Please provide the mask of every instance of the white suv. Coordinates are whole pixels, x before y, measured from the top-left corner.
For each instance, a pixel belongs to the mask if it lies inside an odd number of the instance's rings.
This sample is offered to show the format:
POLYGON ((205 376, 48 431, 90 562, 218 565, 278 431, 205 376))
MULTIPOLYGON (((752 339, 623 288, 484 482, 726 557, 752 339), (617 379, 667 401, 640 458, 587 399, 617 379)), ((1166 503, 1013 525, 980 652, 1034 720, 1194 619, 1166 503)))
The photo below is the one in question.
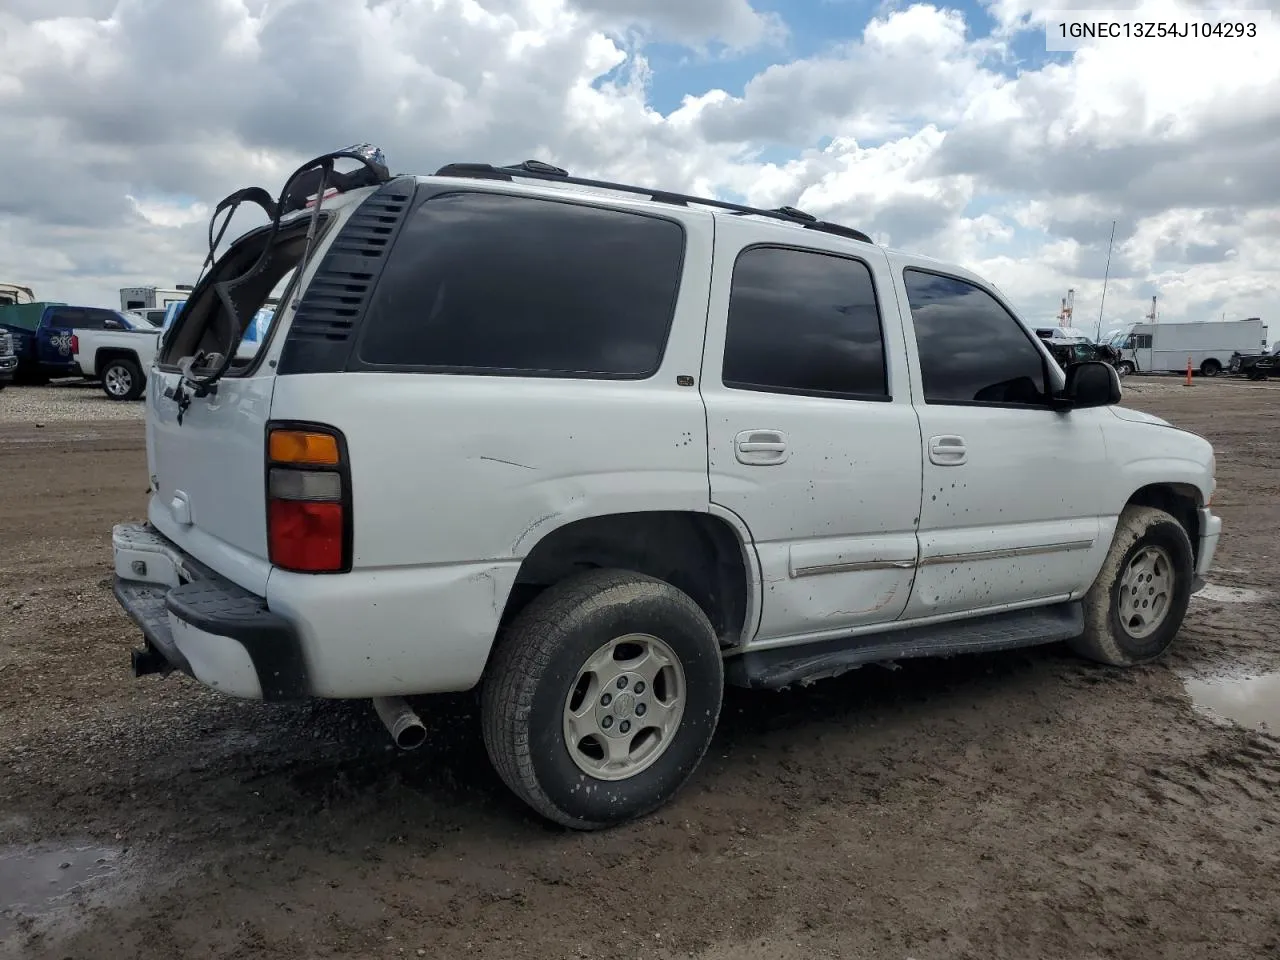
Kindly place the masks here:
POLYGON ((391 176, 376 157, 346 175, 334 168, 349 152, 327 155, 293 176, 278 204, 260 189, 233 194, 218 210, 248 199, 265 207, 273 222, 242 235, 210 269, 165 339, 146 386, 150 521, 113 530, 117 598, 145 633, 134 674, 179 670, 224 693, 247 698, 371 698, 401 747, 421 743, 425 730, 403 696, 477 689, 490 758, 510 788, 543 816, 572 828, 595 829, 642 815, 667 801, 696 768, 717 726, 724 683, 775 689, 879 661, 1065 641, 1082 655, 1115 666, 1150 661, 1169 647, 1213 559, 1222 523, 1209 509, 1215 483, 1211 444, 1160 420, 1119 406, 1120 382, 1107 364, 1079 363, 1065 373, 997 290, 963 268, 879 248, 864 235, 787 208, 770 211, 570 177, 547 164, 446 166, 431 177, 391 176), (279 288, 280 308, 255 357, 236 359, 236 343, 264 300, 279 288))

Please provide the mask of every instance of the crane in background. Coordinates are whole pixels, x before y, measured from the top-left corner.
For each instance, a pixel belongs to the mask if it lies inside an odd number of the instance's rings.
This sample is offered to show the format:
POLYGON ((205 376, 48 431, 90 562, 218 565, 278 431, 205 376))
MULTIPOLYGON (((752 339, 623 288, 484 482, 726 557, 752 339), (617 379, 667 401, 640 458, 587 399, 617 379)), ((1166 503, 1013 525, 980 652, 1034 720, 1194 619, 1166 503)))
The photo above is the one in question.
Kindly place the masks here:
POLYGON ((1145 315, 1144 320, 1153 324, 1158 323, 1157 300, 1157 296, 1153 295, 1151 303, 1151 309, 1149 314, 1145 315))
POLYGON ((1060 312, 1058 316, 1061 326, 1070 328, 1072 326, 1071 322, 1074 304, 1074 288, 1070 288, 1066 297, 1062 299, 1062 304, 1060 312))

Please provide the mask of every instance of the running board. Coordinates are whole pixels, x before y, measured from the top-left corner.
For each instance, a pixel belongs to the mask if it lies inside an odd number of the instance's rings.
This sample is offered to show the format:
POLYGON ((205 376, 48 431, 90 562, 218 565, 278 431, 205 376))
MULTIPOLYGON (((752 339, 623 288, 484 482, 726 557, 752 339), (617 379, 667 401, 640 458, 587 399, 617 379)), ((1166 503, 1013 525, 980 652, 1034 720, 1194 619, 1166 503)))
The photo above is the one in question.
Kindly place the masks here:
POLYGON ((747 652, 725 659, 726 682, 735 686, 757 689, 781 689, 796 683, 807 684, 841 674, 866 664, 913 658, 999 651, 1057 642, 1081 635, 1085 627, 1082 607, 1078 601, 1049 606, 826 641, 747 652))

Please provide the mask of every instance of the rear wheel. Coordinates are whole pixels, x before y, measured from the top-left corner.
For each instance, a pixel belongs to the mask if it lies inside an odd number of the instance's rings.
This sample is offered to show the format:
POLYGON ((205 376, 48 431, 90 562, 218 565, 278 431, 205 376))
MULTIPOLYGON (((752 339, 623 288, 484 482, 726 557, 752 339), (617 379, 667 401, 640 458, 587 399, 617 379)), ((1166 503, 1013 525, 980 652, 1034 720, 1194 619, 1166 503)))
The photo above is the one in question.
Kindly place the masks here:
POLYGON ((1220 362, 1212 358, 1204 361, 1201 366, 1201 374, 1207 377, 1217 377, 1222 371, 1222 366, 1220 362))
POLYGON ((102 383, 104 391, 110 399, 118 401, 130 401, 138 399, 142 394, 145 383, 141 370, 136 362, 128 358, 116 358, 107 362, 102 372, 102 383))
POLYGON ((1190 600, 1195 558, 1187 532, 1177 520, 1163 510, 1136 505, 1123 511, 1109 553, 1096 580, 1084 598, 1085 632, 1070 645, 1081 656, 1114 666, 1130 666, 1156 659, 1168 649, 1181 626, 1190 600))
POLYGON ((563 826, 587 830, 610 826, 645 815, 669 801, 691 775, 710 744, 718 720, 723 692, 723 665, 714 631, 704 612, 685 593, 662 581, 626 571, 596 570, 570 578, 545 590, 522 610, 501 638, 482 690, 483 734, 491 761, 507 786, 538 813, 563 826))

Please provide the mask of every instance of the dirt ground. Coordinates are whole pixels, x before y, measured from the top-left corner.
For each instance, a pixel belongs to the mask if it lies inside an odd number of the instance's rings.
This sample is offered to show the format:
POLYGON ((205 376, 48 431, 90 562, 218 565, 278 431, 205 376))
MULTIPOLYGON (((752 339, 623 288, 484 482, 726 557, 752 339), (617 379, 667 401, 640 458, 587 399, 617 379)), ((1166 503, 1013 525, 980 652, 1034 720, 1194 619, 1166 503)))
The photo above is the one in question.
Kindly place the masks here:
POLYGON ((864 669, 796 693, 730 692, 716 741, 698 775, 670 807, 644 822, 589 836, 545 826, 508 793, 488 766, 469 695, 420 703, 432 739, 417 753, 394 753, 367 702, 268 706, 223 698, 184 678, 133 680, 127 653, 139 636, 110 595, 110 525, 143 516, 146 484, 142 423, 83 419, 0 424, 0 535, 0 853, 9 855, 9 926, 0 918, 0 953, 27 958, 521 958, 915 958, 1253 958, 1280 954, 1280 739, 1212 720, 1193 709, 1179 676, 1234 667, 1280 670, 1274 579, 1280 550, 1280 384, 1129 380, 1126 402, 1208 436, 1217 446, 1223 536, 1213 583, 1263 591, 1252 603, 1217 603, 1197 597, 1175 649, 1162 664, 1125 672, 1082 663, 1060 648, 864 669), (52 876, 97 876, 53 905, 33 898, 12 864, 40 862, 52 876))

